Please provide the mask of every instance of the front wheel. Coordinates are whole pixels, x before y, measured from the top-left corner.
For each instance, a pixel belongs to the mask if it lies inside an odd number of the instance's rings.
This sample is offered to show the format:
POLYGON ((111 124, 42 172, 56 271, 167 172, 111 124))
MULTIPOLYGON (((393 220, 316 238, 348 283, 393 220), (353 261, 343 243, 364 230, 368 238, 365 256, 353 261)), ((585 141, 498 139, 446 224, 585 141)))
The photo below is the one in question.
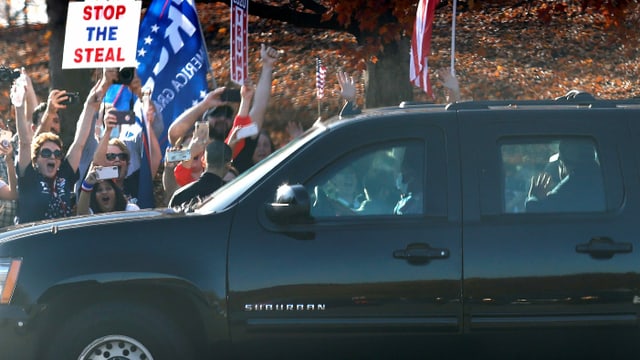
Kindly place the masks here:
POLYGON ((59 328, 55 330, 54 338, 46 352, 46 359, 75 359, 82 360, 105 359, 134 360, 193 359, 193 347, 176 325, 159 312, 135 304, 99 304, 75 314, 59 328))

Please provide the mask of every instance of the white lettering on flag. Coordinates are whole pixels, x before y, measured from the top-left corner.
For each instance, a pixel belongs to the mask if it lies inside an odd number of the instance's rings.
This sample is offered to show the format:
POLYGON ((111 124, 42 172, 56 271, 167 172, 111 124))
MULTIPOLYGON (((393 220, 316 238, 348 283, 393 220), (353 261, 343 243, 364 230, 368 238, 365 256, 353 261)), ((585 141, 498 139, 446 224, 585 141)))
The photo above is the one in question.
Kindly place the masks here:
POLYGON ((194 0, 153 0, 149 7, 141 24, 137 50, 138 74, 145 87, 152 89, 151 98, 155 105, 157 111, 161 112, 164 123, 164 129, 163 136, 159 140, 162 150, 168 144, 166 131, 175 118, 203 98, 208 91, 207 75, 210 70, 210 65, 196 10, 194 0))

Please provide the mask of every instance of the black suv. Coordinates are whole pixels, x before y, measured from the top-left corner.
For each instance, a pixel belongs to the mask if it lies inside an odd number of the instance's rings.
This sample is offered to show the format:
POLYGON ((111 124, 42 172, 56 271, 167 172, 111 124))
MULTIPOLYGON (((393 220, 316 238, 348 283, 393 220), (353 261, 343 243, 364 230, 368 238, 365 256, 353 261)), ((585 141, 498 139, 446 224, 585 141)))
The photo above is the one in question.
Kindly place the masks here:
POLYGON ((640 297, 640 149, 640 100, 599 100, 587 95, 547 101, 463 102, 445 105, 409 104, 365 111, 360 115, 317 122, 311 129, 187 212, 165 209, 95 215, 22 225, 0 233, 0 359, 175 359, 252 357, 357 358, 396 358, 400 356, 462 353, 477 358, 478 353, 525 355, 538 350, 607 357, 622 355, 637 344, 640 297))

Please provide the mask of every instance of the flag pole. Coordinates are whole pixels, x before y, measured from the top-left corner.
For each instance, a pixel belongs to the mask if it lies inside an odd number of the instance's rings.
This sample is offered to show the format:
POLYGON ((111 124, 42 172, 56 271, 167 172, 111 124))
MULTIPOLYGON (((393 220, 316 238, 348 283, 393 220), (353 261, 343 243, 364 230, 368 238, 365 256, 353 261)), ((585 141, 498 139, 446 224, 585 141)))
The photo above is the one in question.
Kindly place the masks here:
POLYGON ((451 59, 450 68, 451 74, 455 76, 455 47, 456 29, 455 31, 456 25, 457 1, 458 0, 453 0, 452 19, 452 28, 451 49, 451 59))

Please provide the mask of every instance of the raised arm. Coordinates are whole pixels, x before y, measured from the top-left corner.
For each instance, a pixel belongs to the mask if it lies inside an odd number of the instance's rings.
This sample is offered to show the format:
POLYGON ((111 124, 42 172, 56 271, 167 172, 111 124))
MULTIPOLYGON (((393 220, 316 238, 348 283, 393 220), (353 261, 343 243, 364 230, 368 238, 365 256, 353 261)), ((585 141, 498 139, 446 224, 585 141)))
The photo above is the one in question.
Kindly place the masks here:
POLYGON ((452 72, 450 68, 441 68, 443 69, 438 69, 437 73, 441 79, 443 86, 447 88, 448 92, 447 97, 447 102, 456 102, 461 100, 460 90, 459 87, 459 83, 456 76, 452 72))
POLYGON ((204 99, 185 111, 173 121, 168 130, 168 138, 171 145, 175 145, 180 138, 181 138, 194 126, 195 122, 202 118, 203 115, 208 109, 222 105, 226 102, 220 101, 220 94, 224 91, 225 87, 220 87, 208 93, 204 99))
MULTIPOLYGON (((68 97, 65 90, 54 89, 50 91, 47 101, 46 111, 43 114, 33 135, 34 137, 41 133, 51 131, 53 119, 58 115, 58 111, 66 108, 66 105, 63 104, 63 101, 68 99, 68 97)), ((30 120, 31 116, 26 118, 30 120)))
POLYGON ((261 51, 260 51, 262 63, 261 73, 255 91, 253 105, 249 114, 253 122, 261 129, 263 124, 269 100, 271 96, 272 82, 272 74, 275 63, 279 56, 278 51, 261 43, 261 51))
POLYGON ((155 105, 150 100, 150 91, 145 90, 141 97, 142 101, 144 117, 143 121, 146 121, 146 127, 149 143, 150 169, 152 178, 155 177, 162 159, 162 154, 158 140, 154 129, 154 125, 157 120, 155 105))
MULTIPOLYGON (((16 123, 16 129, 18 136, 19 149, 18 152, 18 170, 20 175, 24 174, 25 170, 31 161, 31 144, 33 135, 30 126, 29 121, 26 117, 26 99, 23 98, 21 103, 14 104, 16 123)), ((22 69, 22 74, 26 75, 25 69, 22 69)))
POLYGON ((26 110, 25 116, 28 121, 31 121, 36 107, 38 106, 39 102, 38 98, 35 92, 31 78, 25 74, 26 82, 26 91, 25 95, 26 101, 26 110))
POLYGON ((83 149, 87 140, 89 133, 95 131, 91 126, 93 118, 98 112, 103 96, 104 96, 105 78, 103 77, 90 91, 85 102, 83 110, 76 125, 76 130, 74 139, 67 152, 67 159, 70 165, 74 170, 78 169, 83 149))
POLYGON ((7 171, 7 181, 8 186, 0 188, 0 198, 7 200, 16 200, 18 196, 17 195, 17 180, 16 173, 13 156, 13 148, 10 141, 6 144, 0 144, 0 154, 4 155, 4 159, 6 163, 7 171))
POLYGON ((78 215, 90 214, 90 203, 91 193, 97 181, 95 168, 92 163, 82 183, 81 190, 78 200, 76 210, 78 215))

